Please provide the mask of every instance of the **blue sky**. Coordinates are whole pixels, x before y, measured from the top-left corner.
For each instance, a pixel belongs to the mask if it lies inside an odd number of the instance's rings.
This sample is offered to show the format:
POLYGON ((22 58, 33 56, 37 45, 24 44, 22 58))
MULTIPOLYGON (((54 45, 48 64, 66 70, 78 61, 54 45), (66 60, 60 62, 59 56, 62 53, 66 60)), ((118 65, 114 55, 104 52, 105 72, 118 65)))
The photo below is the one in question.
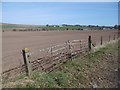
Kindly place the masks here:
POLYGON ((2 22, 4 23, 8 23, 25 24, 43 25, 50 24, 72 24, 89 25, 114 25, 118 23, 118 10, 117 1, 116 3, 114 2, 39 2, 35 3, 25 2, 3 2, 2 5, 2 22))

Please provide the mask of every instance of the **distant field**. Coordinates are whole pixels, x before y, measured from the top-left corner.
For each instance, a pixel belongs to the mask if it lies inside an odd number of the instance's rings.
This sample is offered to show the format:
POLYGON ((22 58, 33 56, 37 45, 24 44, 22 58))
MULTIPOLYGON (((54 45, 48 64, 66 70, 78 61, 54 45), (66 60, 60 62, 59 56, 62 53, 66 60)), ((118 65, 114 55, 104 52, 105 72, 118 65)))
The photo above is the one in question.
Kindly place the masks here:
POLYGON ((3 30, 6 31, 21 31, 20 29, 22 29, 22 31, 40 31, 43 30, 43 31, 58 30, 62 30, 60 31, 67 30, 104 30, 102 29, 106 30, 110 29, 111 30, 116 29, 114 27, 102 26, 87 25, 32 25, 18 24, 0 24, 0 28, 1 26, 3 30), (17 30, 12 30, 15 29, 17 30))
POLYGON ((10 25, 6 25, 4 26, 5 25, 1 26, 0 27, 5 28, 22 28, 22 26, 16 26, 12 25, 14 26, 10 25))
POLYGON ((0 25, 0 28, 4 28, 2 29, 7 28, 23 28, 23 26, 11 25, 7 24, 9 25, 0 25))
POLYGON ((2 46, 3 66, 3 71, 18 65, 20 65, 21 62, 23 62, 23 57, 22 59, 21 51, 22 49, 28 47, 26 48, 30 48, 31 51, 38 51, 40 49, 46 48, 50 46, 52 46, 54 45, 63 43, 68 40, 87 40, 89 35, 91 35, 93 40, 96 40, 96 42, 100 42, 100 38, 102 34, 103 37, 103 40, 106 41, 108 41, 109 37, 110 34, 112 39, 114 34, 117 35, 117 31, 113 30, 105 31, 99 31, 95 30, 97 31, 44 31, 28 32, 3 32, 2 36, 3 42, 2 41, 3 48, 2 46))

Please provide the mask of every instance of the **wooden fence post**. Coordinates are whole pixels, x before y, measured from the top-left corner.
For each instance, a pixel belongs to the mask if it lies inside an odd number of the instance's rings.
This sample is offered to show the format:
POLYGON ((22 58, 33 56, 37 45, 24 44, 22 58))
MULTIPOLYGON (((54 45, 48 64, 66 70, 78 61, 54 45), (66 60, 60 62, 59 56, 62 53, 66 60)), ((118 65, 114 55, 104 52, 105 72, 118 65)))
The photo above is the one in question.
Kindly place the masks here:
POLYGON ((53 51, 51 46, 50 50, 51 54, 51 58, 53 55, 52 51, 53 51))
POLYGON ((69 59, 70 57, 72 61, 72 55, 70 42, 68 39, 68 43, 69 55, 69 59))
POLYGON ((32 72, 31 62, 30 61, 30 50, 28 48, 24 48, 22 51, 23 55, 24 63, 26 67, 26 72, 27 76, 30 76, 32 72))
POLYGON ((103 44, 103 40, 101 35, 101 46, 103 44))
POLYGON ((80 45, 80 49, 81 51, 81 47, 82 43, 81 45, 82 41, 81 40, 79 41, 80 45))
POLYGON ((109 43, 110 41, 110 34, 109 36, 109 43))
POLYGON ((117 41, 119 37, 119 34, 117 34, 117 41))
POLYGON ((115 33, 114 35, 114 41, 115 39, 115 33))
POLYGON ((91 36, 89 36, 88 39, 88 44, 89 52, 91 49, 91 45, 92 41, 91 40, 91 36))
POLYGON ((68 53, 68 41, 64 42, 66 43, 66 53, 68 53))

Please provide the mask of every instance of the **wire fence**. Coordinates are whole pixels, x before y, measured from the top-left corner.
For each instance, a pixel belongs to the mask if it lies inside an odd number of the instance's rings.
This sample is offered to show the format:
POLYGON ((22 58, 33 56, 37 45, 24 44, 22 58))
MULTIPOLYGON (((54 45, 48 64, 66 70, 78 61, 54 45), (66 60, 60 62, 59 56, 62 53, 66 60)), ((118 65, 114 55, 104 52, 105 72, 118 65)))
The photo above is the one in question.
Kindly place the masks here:
POLYGON ((19 59, 21 61, 22 61, 19 66, 17 66, 11 69, 7 70, 2 73, 3 76, 8 77, 14 76, 20 74, 18 75, 25 74, 29 73, 29 69, 28 64, 32 65, 31 66, 31 71, 45 72, 48 73, 59 67, 61 64, 65 63, 69 60, 71 60, 76 57, 80 56, 84 56, 88 54, 91 51, 92 47, 97 47, 95 46, 101 45, 107 42, 110 42, 111 40, 115 40, 119 38, 117 34, 116 36, 115 34, 113 35, 108 35, 107 38, 102 37, 104 36, 98 37, 90 36, 89 35, 88 40, 71 40, 71 41, 69 40, 61 44, 46 48, 37 50, 35 51, 29 51, 27 55, 26 53, 27 56, 24 57, 23 53, 17 53, 18 57, 16 58, 16 55, 7 57, 4 57, 3 60, 6 60, 4 59, 9 58, 11 61, 14 58, 19 59), (26 60, 30 61, 26 63, 26 60))

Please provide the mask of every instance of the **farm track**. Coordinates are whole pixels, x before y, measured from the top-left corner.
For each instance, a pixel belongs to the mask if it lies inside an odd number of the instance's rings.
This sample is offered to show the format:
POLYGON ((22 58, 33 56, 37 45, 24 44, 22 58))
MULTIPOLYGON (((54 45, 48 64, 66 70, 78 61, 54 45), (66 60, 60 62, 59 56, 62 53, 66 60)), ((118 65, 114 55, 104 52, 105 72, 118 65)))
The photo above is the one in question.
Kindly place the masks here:
POLYGON ((3 43, 2 52, 2 58, 3 56, 2 63, 2 67, 3 71, 8 70, 10 68, 14 68, 12 67, 18 66, 23 63, 22 55, 21 54, 21 50, 26 47, 29 48, 30 48, 31 51, 34 52, 38 51, 40 49, 46 48, 50 46, 57 45, 55 44, 60 44, 66 42, 68 40, 87 40, 89 35, 93 36, 92 37, 93 42, 98 43, 96 42, 100 42, 100 38, 102 34, 103 38, 103 41, 107 41, 109 40, 109 36, 110 34, 112 40, 113 38, 114 33, 116 35, 118 34, 117 31, 113 31, 113 30, 111 31, 47 31, 25 32, 3 32, 2 35, 3 35, 2 38, 2 45, 3 43))

